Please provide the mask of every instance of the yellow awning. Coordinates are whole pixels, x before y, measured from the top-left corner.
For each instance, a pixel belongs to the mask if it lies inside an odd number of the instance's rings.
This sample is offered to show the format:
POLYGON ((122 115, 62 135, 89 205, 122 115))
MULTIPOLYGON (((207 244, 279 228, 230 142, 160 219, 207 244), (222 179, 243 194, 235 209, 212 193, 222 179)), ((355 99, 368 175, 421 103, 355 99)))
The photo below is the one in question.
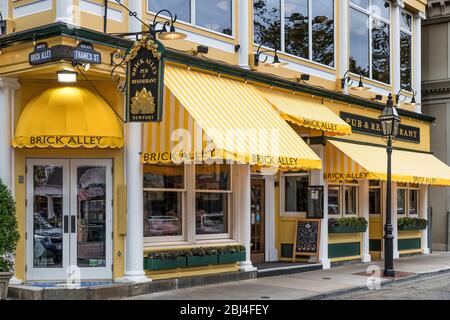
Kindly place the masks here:
POLYGON ((103 99, 86 89, 78 87, 68 86, 51 88, 34 97, 27 103, 20 116, 12 143, 13 147, 21 148, 44 147, 82 147, 119 148, 123 147, 123 133, 122 124, 118 117, 103 99))
POLYGON ((149 123, 146 127, 146 151, 143 156, 143 163, 170 162, 180 154, 192 157, 229 159, 237 162, 263 166, 273 166, 291 169, 321 169, 321 160, 281 117, 253 86, 227 78, 166 64, 164 77, 166 86, 163 119, 162 123, 149 123), (190 135, 181 142, 176 139, 183 130, 190 135))
POLYGON ((337 115, 316 99, 308 98, 273 90, 258 87, 258 89, 263 95, 276 109, 284 119, 298 125, 324 131, 326 135, 346 135, 351 134, 352 131, 350 125, 349 125, 337 115))
MULTIPOLYGON (((326 158, 324 178, 328 180, 344 180, 365 179, 386 180, 387 164, 387 158, 386 149, 382 147, 372 146, 333 140, 328 140, 325 156, 326 158)), ((392 180, 397 182, 427 184, 433 185, 450 186, 450 167, 431 154, 409 151, 393 150, 392 157, 392 180)))

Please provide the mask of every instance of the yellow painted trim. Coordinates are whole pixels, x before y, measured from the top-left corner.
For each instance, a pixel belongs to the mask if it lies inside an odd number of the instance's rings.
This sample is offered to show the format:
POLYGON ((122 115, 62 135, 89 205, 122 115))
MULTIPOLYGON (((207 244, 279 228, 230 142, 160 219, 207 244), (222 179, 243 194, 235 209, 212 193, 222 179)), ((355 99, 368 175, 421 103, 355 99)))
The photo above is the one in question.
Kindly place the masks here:
POLYGON ((423 249, 415 249, 413 250, 407 250, 399 251, 399 254, 402 255, 406 254, 419 253, 423 253, 423 249))
POLYGON ((329 243, 330 244, 344 243, 357 242, 361 242, 362 240, 362 234, 360 233, 341 233, 343 234, 335 233, 329 233, 328 237, 329 243))
POLYGON ((332 258, 331 261, 332 263, 335 262, 347 261, 354 260, 358 260, 362 258, 362 255, 358 255, 356 256, 352 256, 336 258, 332 258))
POLYGON ((157 280, 175 278, 204 275, 214 274, 239 271, 239 267, 237 263, 232 264, 218 265, 211 265, 204 267, 182 268, 172 269, 166 270, 152 271, 146 270, 145 273, 150 279, 157 280))
POLYGON ((399 231, 398 234, 398 239, 406 239, 417 238, 421 238, 422 234, 422 231, 416 231, 412 230, 414 231, 399 231))

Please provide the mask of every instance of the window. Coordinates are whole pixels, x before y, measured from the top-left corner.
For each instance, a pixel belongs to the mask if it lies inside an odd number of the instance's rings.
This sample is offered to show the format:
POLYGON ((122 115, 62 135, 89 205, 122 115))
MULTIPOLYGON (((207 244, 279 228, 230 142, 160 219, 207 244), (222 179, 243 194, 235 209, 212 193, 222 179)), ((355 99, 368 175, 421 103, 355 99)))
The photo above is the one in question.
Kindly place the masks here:
POLYGON ((160 165, 154 165, 150 166, 144 166, 144 237, 153 237, 182 236, 183 226, 183 213, 184 183, 184 166, 160 165))
POLYGON ((419 189, 418 185, 412 184, 400 184, 399 182, 397 192, 397 214, 403 216, 413 216, 419 214, 419 189))
POLYGON ((369 183, 369 214, 372 214, 377 215, 381 214, 382 207, 381 198, 382 200, 381 191, 381 185, 379 181, 370 180, 369 183))
POLYGON ((351 72, 388 84, 390 83, 390 5, 387 1, 381 0, 350 0, 350 47, 349 68, 351 72))
POLYGON ((232 19, 233 20, 232 0, 148 0, 148 10, 155 13, 163 9, 167 9, 173 14, 177 14, 177 20, 185 22, 217 32, 228 35, 233 35, 232 19))
POLYGON ((213 165, 195 165, 196 206, 196 235, 219 234, 225 234, 229 233, 229 214, 231 191, 230 165, 215 164, 213 165))
POLYGON ((332 67, 334 66, 334 0, 253 0, 254 11, 254 42, 270 48, 279 50, 286 53, 332 67), (280 11, 284 8, 283 12, 280 11))
POLYGON ((341 182, 341 181, 334 184, 330 184, 328 190, 328 214, 334 216, 342 216, 343 214, 347 216, 354 215, 358 215, 359 211, 359 201, 358 197, 359 189, 357 181, 349 181, 341 182), (341 201, 342 197, 344 201, 341 201))
POLYGON ((400 27, 401 25, 400 34, 400 53, 401 59, 400 64, 400 68, 401 88, 409 91, 412 86, 412 16, 408 13, 401 11, 401 20, 400 27))
POLYGON ((307 173, 302 174, 288 175, 284 175, 284 212, 293 212, 297 213, 302 212, 306 212, 308 203, 308 195, 309 177, 307 173))

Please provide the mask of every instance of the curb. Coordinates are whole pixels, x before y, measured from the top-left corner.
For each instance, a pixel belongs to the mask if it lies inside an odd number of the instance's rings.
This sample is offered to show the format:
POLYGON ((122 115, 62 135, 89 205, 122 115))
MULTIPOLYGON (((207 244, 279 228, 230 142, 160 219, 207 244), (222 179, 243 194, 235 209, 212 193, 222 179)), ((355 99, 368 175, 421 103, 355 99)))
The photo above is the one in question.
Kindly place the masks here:
MULTIPOLYGON (((380 284, 381 288, 391 286, 393 286, 398 283, 399 284, 410 282, 423 278, 427 278, 432 277, 437 275, 450 273, 450 266, 449 268, 428 272, 415 274, 411 276, 406 277, 395 280, 396 279, 388 279, 380 284)), ((370 291, 370 289, 365 286, 357 286, 352 288, 340 289, 336 290, 311 296, 299 299, 297 300, 321 300, 331 298, 336 296, 341 295, 358 292, 370 291)))

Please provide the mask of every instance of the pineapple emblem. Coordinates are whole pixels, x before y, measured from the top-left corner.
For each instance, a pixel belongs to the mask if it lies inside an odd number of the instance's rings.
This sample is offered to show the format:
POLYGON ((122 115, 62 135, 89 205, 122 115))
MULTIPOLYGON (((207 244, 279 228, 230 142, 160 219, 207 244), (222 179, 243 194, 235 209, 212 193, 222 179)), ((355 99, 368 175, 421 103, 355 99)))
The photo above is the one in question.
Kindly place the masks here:
POLYGON ((155 111, 155 105, 154 98, 151 93, 152 92, 147 91, 144 87, 141 91, 137 91, 135 95, 131 100, 132 100, 131 111, 132 114, 153 114, 155 111))

